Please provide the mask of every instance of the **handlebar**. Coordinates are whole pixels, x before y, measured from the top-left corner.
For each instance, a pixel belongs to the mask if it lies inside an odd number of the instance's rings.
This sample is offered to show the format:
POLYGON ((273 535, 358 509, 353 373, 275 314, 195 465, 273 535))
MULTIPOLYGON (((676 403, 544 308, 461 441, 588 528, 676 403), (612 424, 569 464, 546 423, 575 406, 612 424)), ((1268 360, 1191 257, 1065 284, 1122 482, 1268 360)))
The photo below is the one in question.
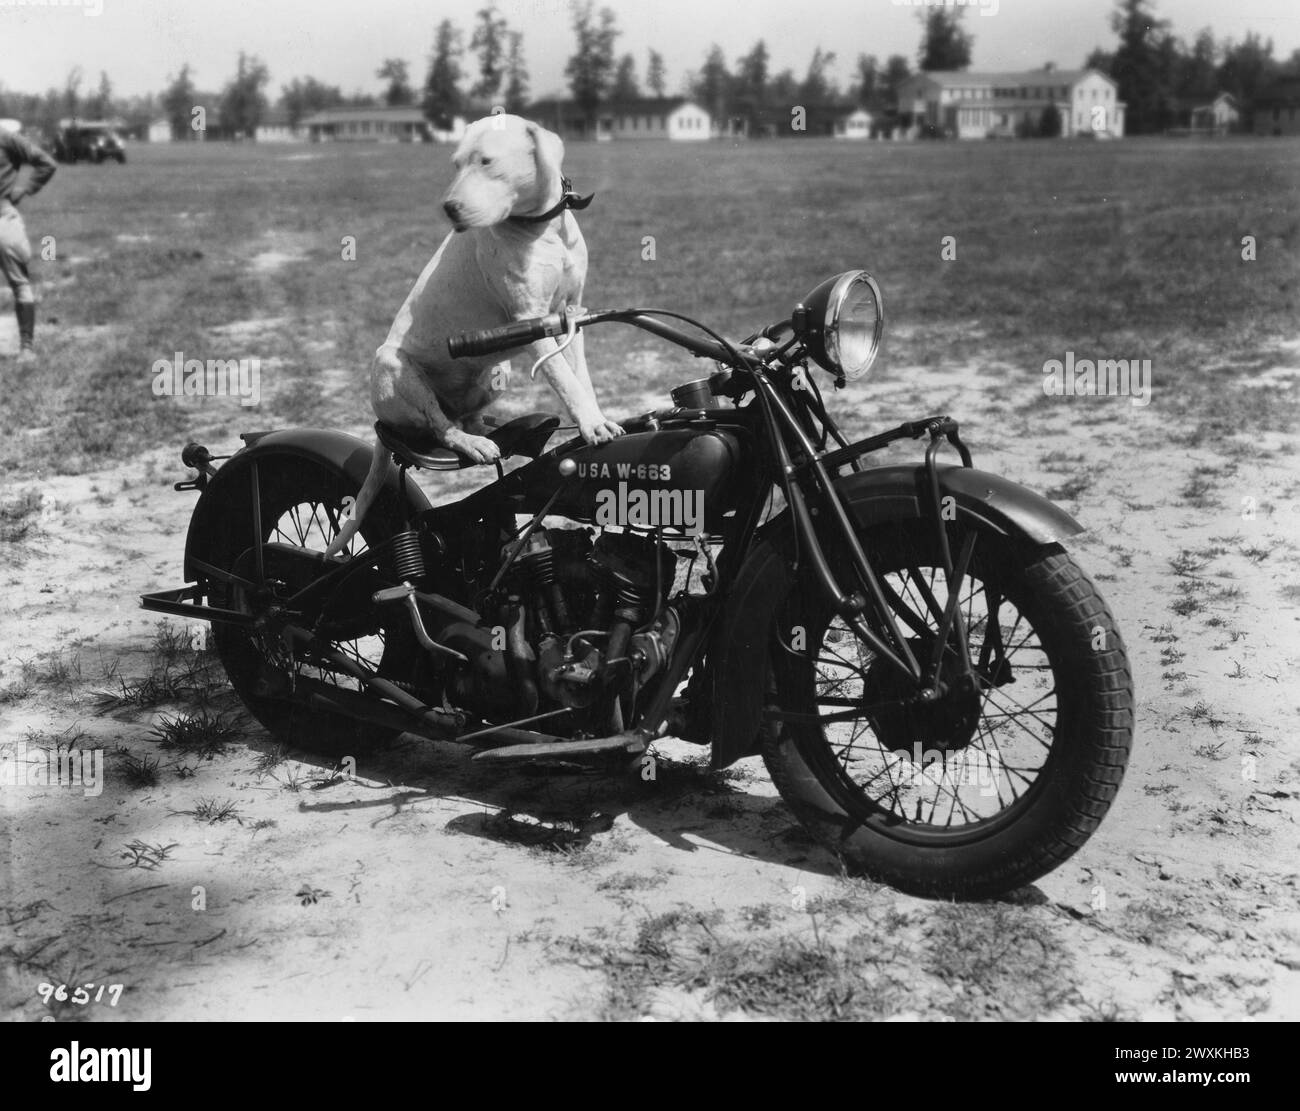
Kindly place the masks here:
MULTIPOLYGON (((734 350, 748 346, 744 343, 728 345, 711 338, 691 335, 652 315, 656 310, 633 309, 591 312, 578 309, 563 311, 494 328, 454 335, 448 341, 449 354, 455 359, 493 353, 523 346, 541 339, 566 334, 570 321, 578 329, 606 321, 628 324, 672 342, 696 355, 728 365, 735 364, 734 350)), ((793 331, 787 321, 767 328, 763 335, 783 334, 784 339, 793 331)))
POLYGON ((451 358, 461 358, 492 353, 523 346, 543 338, 562 334, 565 329, 564 313, 554 313, 544 317, 528 319, 499 327, 451 336, 447 344, 451 358))

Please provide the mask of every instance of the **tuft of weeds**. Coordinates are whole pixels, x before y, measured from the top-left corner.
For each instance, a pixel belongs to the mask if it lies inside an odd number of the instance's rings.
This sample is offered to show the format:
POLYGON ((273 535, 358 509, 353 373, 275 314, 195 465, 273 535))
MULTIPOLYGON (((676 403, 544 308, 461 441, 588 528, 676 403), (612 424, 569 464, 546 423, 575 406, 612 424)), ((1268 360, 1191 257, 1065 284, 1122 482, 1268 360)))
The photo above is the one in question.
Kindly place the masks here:
POLYGON ((82 681, 82 667, 79 654, 72 649, 60 649, 43 655, 36 660, 24 662, 21 667, 22 680, 32 687, 48 687, 71 694, 75 686, 82 681))
POLYGON ((211 715, 204 710, 193 716, 161 717, 158 725, 152 730, 150 735, 156 737, 161 747, 186 755, 196 756, 201 760, 210 760, 215 756, 224 754, 229 744, 233 743, 240 735, 235 725, 219 715, 211 715))
POLYGON ((192 814, 197 821, 203 821, 210 825, 232 820, 242 823, 239 814, 237 803, 233 800, 217 800, 213 798, 199 798, 193 811, 185 812, 192 814))
POLYGON ((1120 1006, 1113 999, 1095 1003, 1084 999, 1081 1005, 1082 1010, 1081 1021, 1090 1022, 1125 1022, 1134 1021, 1134 1016, 1127 1015, 1120 1006))
POLYGON ((1072 986, 1073 961, 1068 951, 1043 918, 1031 909, 1000 903, 986 904, 950 904, 937 908, 926 928, 927 952, 921 967, 954 990, 941 1009, 959 1021, 987 1017, 1024 1018, 1040 1016, 1069 1001, 1076 991, 1072 986))
POLYGON ((41 510, 43 497, 38 487, 33 487, 13 497, 0 501, 0 543, 16 543, 29 537, 35 526, 37 517, 41 510))
POLYGON ((116 687, 96 691, 99 713, 105 713, 126 708, 146 709, 169 703, 186 703, 202 707, 209 705, 216 693, 226 685, 217 657, 204 649, 197 648, 189 632, 162 621, 156 628, 146 676, 127 682, 118 675, 116 664, 105 670, 105 677, 116 687))
POLYGON ((1217 729, 1224 724, 1224 720, 1215 717, 1211 708, 1204 700, 1199 700, 1189 709, 1189 716, 1192 721, 1203 721, 1213 729, 1217 729))
POLYGON ((260 752, 255 756, 253 771, 261 778, 270 775, 276 768, 285 763, 288 757, 288 746, 284 744, 276 744, 271 749, 260 752))
POLYGON ((159 759, 146 754, 138 757, 124 746, 118 746, 115 752, 127 785, 135 790, 156 786, 158 781, 159 759))
POLYGON ((140 868, 151 871, 156 869, 167 859, 174 848, 178 847, 179 843, 161 844, 148 844, 137 838, 124 846, 124 851, 118 855, 127 861, 127 868, 140 868))
POLYGON ((1198 467, 1179 493, 1183 503, 1194 509, 1207 509, 1212 507, 1215 503, 1211 495, 1215 488, 1215 483, 1211 480, 1219 476, 1219 472, 1213 468, 1198 467))
POLYGON ((660 872, 645 874, 618 873, 602 881, 597 885, 596 890, 617 893, 627 893, 635 891, 647 890, 663 886, 667 881, 669 876, 660 872))
POLYGON ((1179 576, 1189 576, 1207 567, 1208 561, 1197 554, 1187 549, 1182 549, 1177 556, 1169 560, 1170 565, 1175 574, 1179 576))
POLYGON ((1075 501, 1092 487, 1094 481, 1086 474, 1076 474, 1059 484, 1044 491, 1045 496, 1053 500, 1070 501, 1075 501))

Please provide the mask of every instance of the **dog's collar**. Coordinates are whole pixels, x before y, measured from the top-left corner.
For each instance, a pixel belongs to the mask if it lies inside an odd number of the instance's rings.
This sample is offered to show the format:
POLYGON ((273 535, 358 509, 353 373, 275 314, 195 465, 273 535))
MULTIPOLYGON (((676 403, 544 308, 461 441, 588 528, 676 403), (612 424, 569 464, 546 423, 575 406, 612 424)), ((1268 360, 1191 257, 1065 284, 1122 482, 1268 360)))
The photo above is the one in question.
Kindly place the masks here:
POLYGON ((561 177, 562 196, 559 202, 542 214, 534 215, 510 216, 509 222, 528 224, 547 222, 559 215, 567 209, 583 210, 588 207, 594 198, 594 193, 582 198, 572 190, 572 183, 567 177, 561 177))

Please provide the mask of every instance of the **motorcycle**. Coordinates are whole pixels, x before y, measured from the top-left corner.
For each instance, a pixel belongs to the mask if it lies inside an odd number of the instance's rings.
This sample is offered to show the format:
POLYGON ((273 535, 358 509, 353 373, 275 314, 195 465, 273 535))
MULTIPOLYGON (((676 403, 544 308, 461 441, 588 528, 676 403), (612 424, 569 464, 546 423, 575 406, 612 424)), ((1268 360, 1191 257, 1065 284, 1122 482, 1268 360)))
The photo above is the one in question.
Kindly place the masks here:
POLYGON ((710 748, 714 769, 760 754, 781 796, 809 833, 855 870, 914 894, 970 898, 992 896, 1040 878, 1080 848, 1102 820, 1120 785, 1132 742, 1133 688, 1122 637, 1097 588, 1061 545, 1083 527, 1043 496, 975 467, 956 420, 937 414, 850 443, 827 410, 817 372, 841 388, 866 373, 879 352, 884 320, 880 288, 862 269, 824 280, 783 320, 737 343, 678 312, 576 309, 451 339, 453 357, 510 350, 548 335, 569 343, 581 327, 632 325, 717 365, 712 373, 671 390, 672 405, 623 422, 624 436, 597 446, 573 437, 547 449, 560 418, 534 413, 495 427, 496 477, 463 498, 433 507, 411 473, 449 471, 473 465, 432 440, 376 424, 390 466, 381 491, 342 553, 325 555, 351 511, 372 459, 372 446, 335 430, 297 429, 242 434, 243 447, 225 458, 189 443, 181 460, 199 473, 175 488, 199 490, 183 554, 186 587, 143 595, 145 609, 213 622, 212 642, 234 689, 253 716, 284 744, 364 753, 402 733, 475 745, 478 762, 642 765, 654 740, 669 735, 710 748), (921 462, 868 466, 870 454, 905 438, 927 441, 921 462))

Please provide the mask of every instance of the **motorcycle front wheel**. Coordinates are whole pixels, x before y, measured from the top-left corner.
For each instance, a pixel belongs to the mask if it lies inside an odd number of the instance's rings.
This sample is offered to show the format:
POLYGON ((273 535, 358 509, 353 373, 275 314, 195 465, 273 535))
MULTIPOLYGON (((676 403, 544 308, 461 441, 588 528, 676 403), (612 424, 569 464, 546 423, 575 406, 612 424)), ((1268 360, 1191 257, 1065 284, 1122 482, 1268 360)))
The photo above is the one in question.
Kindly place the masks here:
POLYGON ((941 658, 937 696, 895 671, 834 614, 814 584, 800 580, 785 601, 774 631, 774 697, 761 752, 774 782, 803 825, 852 869, 912 894, 951 898, 987 898, 1027 884, 1054 869, 1083 845, 1099 824, 1118 791, 1130 750, 1133 725, 1133 692, 1129 664, 1115 620, 1091 580, 1059 545, 1027 546, 971 520, 947 525, 953 560, 970 544, 969 570, 958 591, 964 647, 954 632, 937 648, 949 591, 934 523, 909 520, 865 529, 859 534, 907 643, 918 660, 941 658), (962 659, 968 653, 975 681, 962 683, 962 659))

